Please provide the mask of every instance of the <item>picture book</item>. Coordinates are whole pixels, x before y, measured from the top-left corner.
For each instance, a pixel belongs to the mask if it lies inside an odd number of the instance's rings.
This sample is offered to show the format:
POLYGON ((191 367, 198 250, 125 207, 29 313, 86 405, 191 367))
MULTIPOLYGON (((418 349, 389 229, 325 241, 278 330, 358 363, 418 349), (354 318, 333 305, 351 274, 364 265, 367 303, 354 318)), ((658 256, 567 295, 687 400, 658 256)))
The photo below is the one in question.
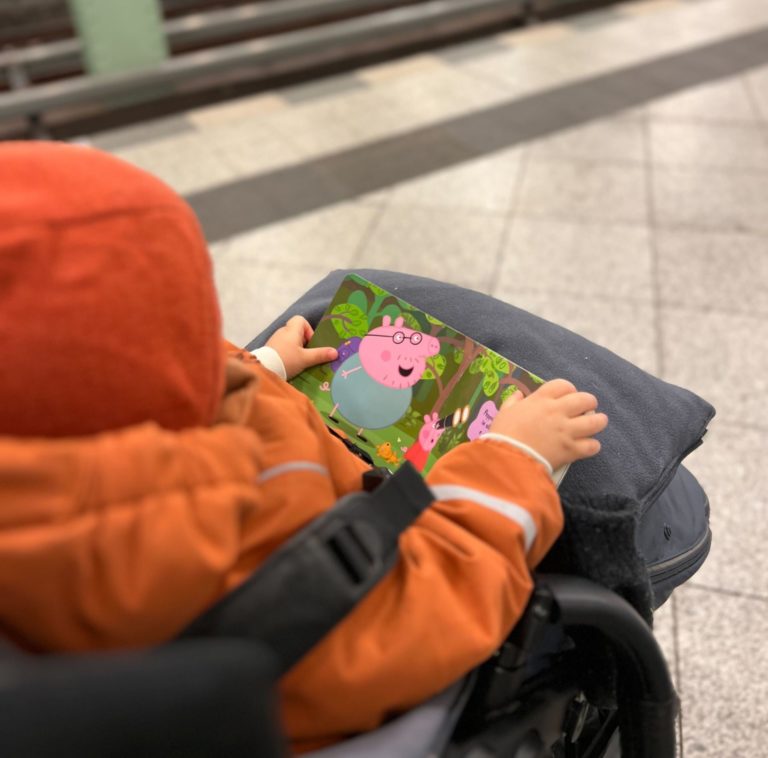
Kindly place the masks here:
POLYGON ((406 459, 425 474, 439 457, 457 445, 484 435, 505 399, 517 390, 530 395, 543 380, 497 353, 360 276, 346 275, 307 346, 333 346, 339 351, 336 361, 307 369, 292 380, 292 384, 311 399, 331 430, 371 463, 395 471, 406 459))

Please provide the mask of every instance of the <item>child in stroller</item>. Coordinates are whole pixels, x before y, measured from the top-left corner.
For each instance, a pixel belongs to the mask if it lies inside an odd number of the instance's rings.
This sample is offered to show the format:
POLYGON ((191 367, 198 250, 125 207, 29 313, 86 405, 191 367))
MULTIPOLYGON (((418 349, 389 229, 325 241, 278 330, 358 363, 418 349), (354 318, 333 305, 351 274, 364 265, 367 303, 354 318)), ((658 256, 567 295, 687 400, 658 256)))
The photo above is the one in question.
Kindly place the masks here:
MULTIPOLYGON (((2 332, 3 355, 13 357, 14 372, 4 372, 4 499, 8 504, 2 559, 3 630, 14 642, 34 651, 85 650, 155 644, 172 638, 202 610, 243 581, 275 547, 329 505, 338 494, 358 488, 362 464, 343 464, 349 453, 327 437, 307 407, 283 401, 283 386, 266 372, 254 369, 261 393, 273 398, 268 415, 252 401, 254 374, 244 365, 228 364, 223 403, 221 361, 209 269, 195 221, 174 195, 136 170, 90 150, 54 145, 3 146, 4 184, 25 190, 1 199, 7 307, 2 332), (279 431, 296 428, 297 415, 306 421, 301 460, 284 458, 279 431), (61 342, 53 347, 33 315, 57 325, 61 342), (297 508, 279 478, 287 475, 293 484, 305 481, 297 508), (30 297, 43 290, 46 296, 33 309, 30 297), (164 495, 158 502, 141 482, 164 495), (260 431, 256 437, 243 427, 250 424, 260 431), (200 429, 216 418, 218 427, 200 429), (253 524, 269 524, 261 534, 253 524)), ((454 457, 434 479, 436 486, 466 488, 424 517, 443 526, 417 530, 403 547, 412 570, 396 569, 390 580, 397 592, 379 586, 346 622, 283 682, 284 700, 294 707, 291 735, 305 747, 332 736, 374 728, 387 713, 416 703, 492 653, 519 615, 530 587, 529 569, 546 553, 560 526, 557 500, 543 465, 530 452, 497 440, 481 442, 483 451, 454 457), (368 702, 340 702, 345 692, 354 692, 355 662, 368 674, 375 660, 383 673, 403 650, 402 623, 362 646, 352 618, 365 629, 397 616, 408 597, 409 623, 423 640, 429 633, 442 666, 426 665, 428 654, 411 655, 408 681, 389 671, 387 684, 372 682, 368 702), (442 614, 435 621, 443 640, 426 626, 424 606, 442 614), (347 682, 335 699, 326 686, 328 673, 347 682), (435 595, 409 594, 417 580, 435 595)), ((584 426, 582 413, 595 407, 589 396, 555 383, 551 400, 578 398, 557 416, 579 422, 571 437, 588 440, 605 422, 597 413, 584 426)), ((552 462, 575 459, 591 452, 575 448, 552 462)))
MULTIPOLYGON (((565 571, 590 578, 626 597, 637 612, 613 597, 571 579, 545 576, 512 640, 483 667, 446 754, 452 756, 582 756, 619 755, 616 719, 622 719, 623 756, 674 755, 675 698, 664 665, 648 628, 654 611, 703 564, 710 548, 709 505, 705 492, 680 462, 702 439, 714 409, 691 393, 658 380, 611 353, 555 325, 486 296, 443 283, 390 272, 364 270, 355 272, 423 307, 447 323, 459 323, 478 340, 504 354, 514 354, 543 374, 548 370, 567 373, 600 395, 614 420, 602 434, 605 453, 575 465, 561 486, 566 516, 566 532, 540 566, 543 571, 565 571), (617 692, 623 702, 617 711, 617 692)), ((302 313, 316 324, 346 272, 337 270, 286 310, 302 313)), ((392 724, 384 734, 364 736, 342 747, 337 756, 388 756, 388 745, 397 744, 398 724, 392 724)), ((438 741, 447 739, 448 714, 437 717, 446 700, 431 706, 438 741)), ((264 343, 274 324, 248 345, 252 348, 264 343)), ((418 722, 413 713, 405 715, 402 730, 418 722)), ((460 712, 461 697, 455 693, 453 716, 460 712)), ((334 751, 318 753, 318 758, 334 758, 334 751)), ((423 755, 418 749, 401 755, 423 755)))

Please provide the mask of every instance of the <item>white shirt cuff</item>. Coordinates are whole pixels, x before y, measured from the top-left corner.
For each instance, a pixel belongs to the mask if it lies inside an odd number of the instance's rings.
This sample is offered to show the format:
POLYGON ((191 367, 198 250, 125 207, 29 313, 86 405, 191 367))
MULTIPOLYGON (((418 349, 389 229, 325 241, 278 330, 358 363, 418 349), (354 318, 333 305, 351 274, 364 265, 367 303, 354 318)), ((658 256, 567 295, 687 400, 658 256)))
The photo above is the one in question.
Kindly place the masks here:
POLYGON ((255 350, 251 351, 261 364, 284 380, 288 379, 285 366, 280 356, 274 348, 268 346, 264 346, 255 350))
POLYGON ((511 437, 497 433, 489 432, 478 438, 481 440, 495 440, 507 443, 515 447, 528 455, 543 465, 547 471, 550 477, 553 477, 553 467, 546 458, 529 446, 511 437))

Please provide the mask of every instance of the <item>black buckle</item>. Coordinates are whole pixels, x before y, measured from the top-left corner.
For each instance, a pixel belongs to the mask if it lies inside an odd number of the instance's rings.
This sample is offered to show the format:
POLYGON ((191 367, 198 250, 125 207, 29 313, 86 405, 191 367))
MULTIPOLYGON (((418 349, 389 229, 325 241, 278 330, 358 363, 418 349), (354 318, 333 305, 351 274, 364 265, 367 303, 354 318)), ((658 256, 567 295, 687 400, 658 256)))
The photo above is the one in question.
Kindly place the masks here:
POLYGON ((362 487, 365 492, 369 493, 373 492, 384 482, 391 476, 391 472, 384 467, 375 467, 367 471, 363 472, 362 479, 362 487))
POLYGON ((331 554, 353 585, 361 585, 366 583, 381 563, 372 547, 367 544, 364 532, 365 527, 356 523, 341 524, 331 535, 325 537, 325 544, 331 554))

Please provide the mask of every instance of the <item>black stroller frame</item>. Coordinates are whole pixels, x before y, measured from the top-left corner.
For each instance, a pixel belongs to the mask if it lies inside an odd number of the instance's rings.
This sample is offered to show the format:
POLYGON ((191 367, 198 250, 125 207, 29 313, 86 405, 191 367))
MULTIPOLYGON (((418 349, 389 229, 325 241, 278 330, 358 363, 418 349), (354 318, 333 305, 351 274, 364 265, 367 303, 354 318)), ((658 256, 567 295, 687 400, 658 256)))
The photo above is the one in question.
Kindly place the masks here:
POLYGON ((673 757, 675 753, 678 701, 665 660, 649 626, 627 602, 611 591, 583 578, 561 575, 540 575, 525 615, 492 661, 481 668, 472 696, 445 753, 445 758, 555 756, 562 758, 595 758, 599 756, 621 756, 631 758, 646 756, 673 757), (592 704, 585 692, 590 687, 585 681, 600 665, 594 650, 581 648, 577 639, 584 635, 601 635, 618 662, 620 695, 615 707, 606 708, 592 704), (539 654, 538 646, 553 626, 568 636, 572 648, 551 656, 552 665, 526 681, 527 664, 539 654))

